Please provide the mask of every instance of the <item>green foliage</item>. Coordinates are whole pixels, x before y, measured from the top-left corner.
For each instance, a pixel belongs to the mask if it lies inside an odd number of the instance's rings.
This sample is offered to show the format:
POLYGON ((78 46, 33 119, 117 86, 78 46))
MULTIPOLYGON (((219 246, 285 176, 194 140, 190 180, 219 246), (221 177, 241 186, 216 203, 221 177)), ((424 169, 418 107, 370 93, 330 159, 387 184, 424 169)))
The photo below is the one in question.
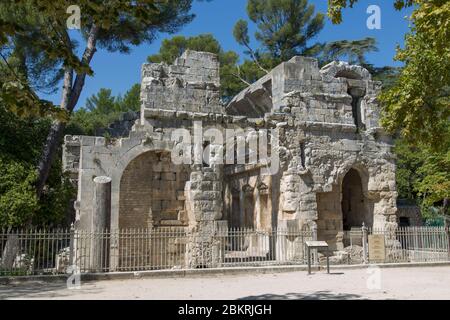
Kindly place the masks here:
POLYGON ((280 63, 288 60, 296 55, 313 56, 318 58, 321 66, 338 59, 347 59, 350 63, 367 64, 365 55, 370 52, 377 51, 376 43, 374 38, 367 38, 351 41, 343 40, 326 43, 310 43, 324 27, 324 15, 320 13, 315 14, 315 7, 306 0, 248 0, 247 7, 248 18, 256 25, 257 30, 254 35, 260 46, 255 50, 251 47, 248 22, 242 19, 238 20, 234 27, 233 34, 236 41, 246 48, 245 52, 250 58, 241 65, 240 75, 243 80, 250 83, 254 81, 250 74, 261 76, 280 63))
POLYGON ((79 109, 74 112, 69 123, 68 123, 66 132, 71 134, 84 135, 97 135, 99 130, 106 128, 112 123, 117 120, 123 112, 140 110, 140 84, 135 84, 126 92, 124 96, 113 96, 110 89, 102 88, 98 92, 87 99, 85 107, 79 109))
MULTIPOLYGON (((270 53, 271 57, 280 61, 285 61, 296 55, 310 55, 321 45, 317 44, 309 45, 309 41, 318 35, 324 26, 324 15, 320 13, 315 14, 315 7, 306 0, 248 0, 247 7, 248 16, 251 21, 256 24, 257 28, 255 35, 256 40, 262 45, 262 49, 270 53)), ((236 24, 234 32, 236 40, 241 44, 245 45, 249 43, 248 29, 245 22, 241 20, 236 24)))
POLYGON ((419 170, 424 163, 424 154, 418 147, 414 147, 405 142, 403 139, 396 139, 394 151, 397 157, 396 181, 398 194, 400 199, 405 199, 414 200, 416 203, 420 203, 420 201, 416 187, 418 182, 423 178, 423 174, 419 174, 419 170))
POLYGON ((127 91, 123 97, 119 95, 116 99, 116 105, 117 105, 116 109, 121 112, 134 111, 140 111, 140 95, 141 87, 139 83, 135 84, 127 91))
POLYGON ((236 22, 236 23, 233 30, 233 35, 235 39, 240 45, 248 47, 250 43, 250 38, 248 32, 248 22, 242 19, 241 19, 236 22))
POLYGON ((50 116, 58 119, 64 121, 68 118, 68 114, 63 110, 59 108, 55 108, 51 102, 40 99, 29 85, 26 77, 18 73, 17 66, 12 64, 6 58, 2 61, 0 61, 0 104, 12 112, 13 112, 21 117, 41 117, 50 116))
MULTIPOLYGON (((121 0, 109 1, 106 6, 103 0, 80 0, 76 3, 81 9, 81 32, 88 43, 82 56, 78 58, 76 44, 70 38, 66 29, 67 9, 74 1, 25 0, 20 2, 13 0, 3 0, 0 5, 0 49, 4 63, 15 52, 20 51, 26 58, 26 63, 38 67, 36 74, 42 75, 44 70, 48 71, 48 82, 54 84, 62 75, 62 70, 72 70, 81 78, 94 72, 90 67, 90 61, 97 47, 112 51, 129 52, 131 47, 153 41, 159 32, 173 33, 183 25, 191 21, 194 16, 189 14, 192 0, 141 0, 135 1, 121 0)), ((10 110, 21 116, 36 116, 51 115, 60 120, 68 120, 67 113, 49 102, 40 100, 30 84, 31 76, 26 74, 28 81, 24 81, 10 67, 7 73, 2 74, 0 85, 0 101, 10 110)), ((64 108, 71 112, 77 103, 76 93, 64 108)), ((77 91, 83 88, 74 86, 77 91)))
POLYGON ((68 180, 62 173, 62 166, 60 161, 52 169, 48 183, 42 199, 38 201, 35 190, 36 170, 35 172, 36 159, 39 155, 50 124, 49 119, 22 119, 0 106, 0 227, 17 227, 32 223, 36 225, 49 225, 60 224, 66 216, 68 201, 73 195, 73 189, 68 180))
POLYGON ((115 111, 115 98, 111 94, 111 89, 101 88, 97 94, 93 95, 86 100, 86 107, 88 111, 94 112, 93 111, 104 114, 108 114, 115 111))
POLYGON ((161 62, 165 62, 170 64, 186 50, 190 49, 191 50, 209 52, 213 53, 218 54, 222 53, 222 49, 218 41, 214 38, 212 34, 200 34, 200 35, 191 37, 175 36, 169 39, 165 39, 163 40, 158 54, 152 55, 147 58, 148 61, 157 63, 161 62))
POLYGON ((380 98, 384 105, 384 117, 382 122, 385 127, 392 132, 399 130, 404 137, 410 141, 419 142, 436 150, 444 148, 448 145, 450 138, 448 127, 450 112, 450 48, 448 44, 450 40, 450 2, 441 0, 434 0, 430 1, 415 1, 419 5, 414 11, 411 17, 413 25, 412 32, 405 37, 405 49, 398 49, 396 59, 405 63, 398 80, 394 86, 382 94, 380 98))
POLYGON ((367 53, 379 51, 376 45, 376 39, 369 37, 359 40, 341 40, 328 43, 324 45, 323 52, 321 58, 323 64, 330 62, 334 60, 341 60, 346 59, 350 64, 367 65, 368 63, 365 57, 367 53))
POLYGON ((444 200, 450 198, 450 145, 447 145, 445 149, 441 151, 435 151, 426 146, 418 144, 413 145, 404 140, 406 139, 397 139, 394 151, 397 157, 397 166, 396 179, 399 198, 412 200, 416 203, 421 206, 423 215, 429 217, 436 216, 435 211, 444 209, 444 200))
POLYGON ((426 206, 432 206, 437 204, 442 205, 444 199, 450 198, 450 148, 448 148, 446 152, 433 152, 430 150, 425 149, 424 153, 428 151, 423 166, 418 170, 418 174, 424 176, 418 183, 416 187, 419 194, 423 199, 426 206))
POLYGON ((397 67, 386 66, 382 67, 374 67, 373 65, 369 64, 365 64, 363 65, 372 75, 373 80, 382 82, 382 86, 384 90, 388 89, 394 86, 398 78, 401 71, 401 68, 397 67))
POLYGON ((33 183, 36 177, 33 168, 28 165, 17 162, 0 160, 0 227, 19 226, 27 222, 38 209, 38 203, 33 183))

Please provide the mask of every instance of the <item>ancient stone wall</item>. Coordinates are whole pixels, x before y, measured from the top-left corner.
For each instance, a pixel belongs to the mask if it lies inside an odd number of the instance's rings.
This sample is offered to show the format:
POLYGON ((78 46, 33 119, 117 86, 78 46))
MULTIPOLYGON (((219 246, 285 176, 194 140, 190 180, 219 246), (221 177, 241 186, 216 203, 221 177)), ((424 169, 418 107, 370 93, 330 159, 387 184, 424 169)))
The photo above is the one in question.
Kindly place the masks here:
POLYGON ((154 64, 144 64, 142 68, 141 99, 142 99, 144 108, 151 109, 177 110, 191 112, 201 112, 222 113, 223 108, 220 103, 220 96, 219 89, 220 85, 219 70, 219 64, 217 56, 211 53, 197 52, 186 50, 182 56, 176 59, 173 65, 168 65, 164 63, 154 64))
POLYGON ((187 166, 173 164, 170 158, 170 154, 166 152, 149 152, 143 154, 132 160, 123 173, 120 184, 119 211, 119 228, 151 228, 155 226, 165 226, 169 225, 174 226, 187 226, 188 222, 185 203, 186 196, 185 193, 186 184, 190 177, 190 168, 187 166))
POLYGON ((186 51, 173 65, 159 64, 145 64, 142 69, 141 104, 140 118, 133 126, 128 136, 110 140, 98 137, 65 137, 64 167, 71 171, 78 184, 77 213, 77 227, 89 228, 93 210, 92 193, 94 176, 107 176, 111 178, 111 228, 145 226, 150 228, 171 227, 185 227, 197 236, 186 246, 187 264, 193 267, 214 265, 219 253, 214 238, 218 226, 241 227, 270 231, 276 228, 317 228, 319 239, 328 241, 333 249, 341 250, 343 228, 360 227, 361 221, 375 228, 395 228, 397 224, 396 208, 395 161, 391 151, 392 141, 379 126, 379 108, 376 98, 381 85, 373 80, 366 69, 340 62, 334 62, 319 70, 316 59, 296 57, 276 67, 267 75, 241 92, 225 107, 221 105, 219 97, 219 69, 217 57, 211 54, 186 51), (206 163, 202 161, 178 167, 167 156, 184 144, 178 138, 174 140, 173 133, 182 128, 193 139, 187 152, 194 159, 206 145, 223 148, 226 141, 204 138, 194 139, 209 129, 215 129, 226 137, 225 129, 247 129, 244 139, 248 149, 255 132, 269 131, 279 138, 277 144, 270 144, 270 164, 279 159, 279 169, 268 175, 263 173, 264 166, 259 158, 257 163, 232 164, 220 162, 206 163), (349 208, 344 199, 349 199, 353 210, 349 208), (353 216, 344 221, 349 212, 353 216))

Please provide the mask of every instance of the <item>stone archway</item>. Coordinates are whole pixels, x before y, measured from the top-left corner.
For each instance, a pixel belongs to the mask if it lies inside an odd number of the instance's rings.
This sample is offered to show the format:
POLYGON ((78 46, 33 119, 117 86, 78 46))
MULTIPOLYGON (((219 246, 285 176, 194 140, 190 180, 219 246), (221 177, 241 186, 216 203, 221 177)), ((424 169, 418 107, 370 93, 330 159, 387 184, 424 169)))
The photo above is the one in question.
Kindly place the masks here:
POLYGON ((369 206, 369 202, 364 193, 363 183, 360 175, 358 171, 352 168, 347 173, 344 177, 342 184, 342 192, 341 205, 343 226, 343 230, 347 231, 354 227, 360 228, 363 223, 367 226, 372 226, 373 222, 373 216, 369 206))
POLYGON ((169 267, 178 265, 182 266, 186 265, 185 256, 186 249, 184 246, 176 247, 174 235, 180 235, 189 222, 185 200, 187 191, 186 185, 190 177, 190 165, 175 165, 171 160, 170 153, 166 151, 148 151, 141 154, 129 162, 124 171, 120 180, 119 211, 119 226, 121 233, 119 240, 119 270, 135 270, 145 267, 165 266, 169 267), (141 229, 152 229, 151 233, 141 229), (139 232, 137 239, 135 233, 139 232))
POLYGON ((189 179, 190 168, 186 165, 176 165, 171 161, 170 153, 161 151, 148 151, 133 159, 124 170, 120 182, 119 213, 119 228, 149 228, 163 226, 188 226, 188 219, 185 201, 186 197, 185 192, 186 183, 189 179))

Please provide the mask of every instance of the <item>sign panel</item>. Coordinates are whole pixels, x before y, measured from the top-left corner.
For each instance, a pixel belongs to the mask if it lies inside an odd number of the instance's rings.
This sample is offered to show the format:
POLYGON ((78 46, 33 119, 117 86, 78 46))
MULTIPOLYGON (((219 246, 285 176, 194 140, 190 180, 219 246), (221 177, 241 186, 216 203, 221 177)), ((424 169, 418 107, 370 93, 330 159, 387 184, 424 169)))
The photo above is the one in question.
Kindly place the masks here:
POLYGON ((314 241, 308 240, 304 242, 306 243, 306 245, 311 248, 327 248, 328 246, 328 244, 324 241, 314 241))
POLYGON ((384 262, 385 260, 385 238, 383 234, 373 234, 368 236, 369 258, 369 262, 384 262))

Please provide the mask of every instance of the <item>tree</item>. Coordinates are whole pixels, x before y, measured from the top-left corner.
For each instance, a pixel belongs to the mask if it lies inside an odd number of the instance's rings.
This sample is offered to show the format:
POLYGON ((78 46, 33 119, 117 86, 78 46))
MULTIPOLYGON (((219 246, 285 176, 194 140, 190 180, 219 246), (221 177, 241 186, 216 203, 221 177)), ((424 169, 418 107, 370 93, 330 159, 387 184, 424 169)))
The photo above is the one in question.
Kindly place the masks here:
POLYGON ((247 7, 247 12, 249 19, 258 26, 255 33, 255 37, 262 47, 260 50, 253 50, 250 45, 250 38, 248 32, 248 23, 244 20, 239 20, 235 25, 233 34, 237 42, 247 48, 247 52, 251 57, 253 61, 258 62, 258 56, 261 51, 269 53, 275 64, 287 60, 296 55, 314 55, 321 46, 317 43, 310 45, 309 41, 318 35, 324 26, 324 15, 320 13, 314 14, 315 9, 313 4, 309 4, 307 0, 248 0, 247 7))
POLYGON ((418 183, 423 177, 418 170, 423 166, 425 159, 424 154, 420 148, 408 144, 404 139, 398 138, 395 142, 394 152, 397 157, 396 166, 396 179, 398 195, 399 199, 408 199, 420 205, 421 200, 416 187, 418 183))
MULTIPOLYGON (((4 43, 5 38, 13 38, 19 34, 27 39, 38 50, 49 52, 49 56, 61 62, 61 70, 64 74, 62 96, 60 108, 70 114, 75 108, 84 85, 86 76, 92 74, 90 63, 97 49, 103 48, 109 51, 129 52, 131 46, 136 46, 144 42, 151 42, 159 32, 175 32, 183 25, 192 20, 193 15, 189 14, 192 0, 169 0, 165 1, 145 0, 132 1, 120 0, 109 2, 107 6, 102 5, 102 1, 93 1, 81 0, 76 3, 82 12, 81 19, 82 33, 85 40, 85 47, 81 58, 77 57, 75 44, 68 34, 65 26, 67 17, 66 10, 71 1, 58 1, 30 0, 19 3, 12 0, 6 0, 0 6, 0 11, 5 13, 0 24, 7 26, 7 31, 0 34, 0 38, 4 43), (22 18, 34 14, 38 7, 41 18, 31 24, 28 20, 22 18), (18 27, 15 32, 11 26, 18 27)), ((40 196, 48 177, 55 153, 60 141, 64 126, 63 121, 55 120, 52 125, 38 165, 37 194, 40 196)))
POLYGON ((445 147, 450 139, 450 135, 447 129, 450 117, 450 48, 448 44, 450 40, 450 2, 441 0, 417 1, 418 6, 414 11, 411 17, 413 23, 412 32, 405 37, 405 49, 398 49, 395 59, 406 63, 395 85, 380 96, 384 106, 384 115, 382 123, 391 132, 398 130, 405 138, 414 143, 418 142, 435 150, 446 151, 445 147))
POLYGON ((354 41, 342 40, 326 43, 311 42, 320 32, 324 26, 324 15, 320 13, 315 14, 314 5, 309 4, 307 0, 248 0, 247 11, 249 18, 256 26, 255 38, 260 45, 257 49, 252 49, 247 21, 240 19, 235 25, 233 32, 234 37, 238 43, 246 48, 245 52, 251 61, 245 61, 241 69, 247 69, 242 71, 242 79, 250 84, 253 80, 248 77, 249 71, 258 75, 258 78, 280 63, 298 55, 313 56, 318 58, 320 64, 323 65, 337 59, 346 59, 351 63, 368 64, 365 58, 366 53, 377 51, 375 39, 369 38, 354 41))
MULTIPOLYGON (((29 117, 25 119, 19 117, 0 104, 0 162, 0 228, 19 227, 32 224, 36 226, 54 226, 63 225, 68 212, 68 202, 74 195, 74 189, 68 178, 62 171, 62 164, 60 159, 51 169, 45 191, 39 200, 35 191, 36 171, 35 173, 36 162, 52 121, 46 118, 33 118, 29 117)), ((57 154, 61 153, 60 147, 57 154)))
POLYGON ((434 151, 428 147, 421 145, 415 146, 401 138, 397 138, 394 151, 397 157, 397 163, 396 179, 399 198, 411 200, 422 207, 423 215, 427 216, 432 211, 428 210, 433 207, 438 207, 441 214, 450 214, 449 209, 449 205, 445 200, 450 198, 450 145, 446 145, 446 151, 442 152, 438 152, 434 151))
POLYGON ((111 95, 111 89, 101 88, 97 94, 93 95, 86 100, 86 109, 92 112, 103 114, 108 114, 113 112, 117 110, 115 110, 116 99, 111 95))
POLYGON ((325 63, 335 60, 347 59, 350 64, 369 65, 365 57, 367 53, 379 51, 376 45, 376 39, 369 37, 365 38, 360 40, 341 40, 328 43, 324 45, 323 52, 320 58, 325 63))
POLYGON ((212 34, 200 34, 200 35, 189 37, 179 36, 175 36, 169 39, 165 39, 163 40, 158 54, 152 55, 147 58, 148 61, 157 63, 160 62, 165 62, 170 64, 174 62, 184 51, 189 49, 191 50, 208 52, 218 54, 222 53, 222 49, 218 41, 214 38, 212 34))
POLYGON ((100 129, 106 128, 115 121, 119 120, 121 114, 130 111, 140 111, 140 84, 135 84, 127 91, 123 97, 121 95, 113 96, 111 89, 101 88, 98 92, 87 99, 84 107, 80 108, 74 112, 66 129, 66 134, 85 135, 97 135, 100 129))
POLYGON ((116 102, 118 111, 122 112, 133 111, 140 111, 140 95, 141 87, 139 83, 138 83, 136 84, 135 84, 127 91, 123 97, 120 96, 120 95, 116 98, 116 102))

